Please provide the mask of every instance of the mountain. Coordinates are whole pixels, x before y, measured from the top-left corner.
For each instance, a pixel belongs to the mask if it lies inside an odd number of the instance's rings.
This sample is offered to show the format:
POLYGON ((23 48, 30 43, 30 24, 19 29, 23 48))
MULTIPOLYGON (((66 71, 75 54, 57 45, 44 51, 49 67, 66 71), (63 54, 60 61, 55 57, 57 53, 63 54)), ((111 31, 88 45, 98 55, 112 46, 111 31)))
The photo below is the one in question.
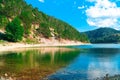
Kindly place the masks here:
POLYGON ((100 28, 95 30, 84 32, 88 37, 91 43, 119 43, 120 41, 120 31, 110 28, 100 28))
MULTIPOLYGON (((14 23, 10 24, 9 23, 13 21, 16 25, 16 22, 14 21, 16 17, 21 21, 21 24, 19 25, 23 26, 24 30, 23 39, 22 41, 31 41, 40 42, 41 38, 47 38, 47 39, 51 38, 55 38, 57 40, 63 39, 70 40, 78 41, 87 42, 88 40, 85 34, 82 34, 70 25, 64 22, 53 17, 47 15, 40 11, 36 8, 33 8, 32 5, 28 5, 24 0, 0 0, 0 30, 5 33, 6 33, 5 29, 8 25, 8 23, 10 27, 14 23)), ((10 33, 9 34, 9 40, 10 38, 10 37, 14 37, 14 35, 10 33)), ((0 39, 2 39, 3 35, 2 38, 0 35, 0 39)), ((10 32, 9 29, 8 31, 10 32)), ((15 34, 14 31, 13 33, 15 34)), ((19 32, 19 29, 18 30, 19 32)), ((22 34, 21 35, 22 37, 22 34)))

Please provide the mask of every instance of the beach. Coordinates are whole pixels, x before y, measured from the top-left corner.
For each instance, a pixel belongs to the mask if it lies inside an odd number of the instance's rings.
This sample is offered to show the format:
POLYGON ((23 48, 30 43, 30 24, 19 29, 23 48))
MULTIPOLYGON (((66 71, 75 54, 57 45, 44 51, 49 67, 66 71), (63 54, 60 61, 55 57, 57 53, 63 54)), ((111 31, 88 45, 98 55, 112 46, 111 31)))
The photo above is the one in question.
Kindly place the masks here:
POLYGON ((46 43, 39 43, 37 44, 33 43, 27 44, 29 43, 11 43, 13 42, 1 43, 0 46, 0 51, 10 51, 15 49, 26 48, 32 48, 33 46, 33 48, 37 47, 35 48, 42 47, 51 47, 64 46, 70 46, 81 45, 85 43, 72 41, 56 42, 54 42, 50 41, 52 42, 47 41, 46 43))

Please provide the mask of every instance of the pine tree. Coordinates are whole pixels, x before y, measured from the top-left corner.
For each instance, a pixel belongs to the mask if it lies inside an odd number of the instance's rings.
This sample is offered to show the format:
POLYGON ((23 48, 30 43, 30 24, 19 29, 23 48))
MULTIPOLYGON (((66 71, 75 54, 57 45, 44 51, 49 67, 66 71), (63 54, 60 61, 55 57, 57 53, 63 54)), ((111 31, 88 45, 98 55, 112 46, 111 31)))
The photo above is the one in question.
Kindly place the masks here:
POLYGON ((16 42, 22 40, 23 35, 24 33, 24 29, 21 25, 21 23, 20 19, 16 17, 15 19, 6 26, 6 38, 9 42, 10 41, 16 42))

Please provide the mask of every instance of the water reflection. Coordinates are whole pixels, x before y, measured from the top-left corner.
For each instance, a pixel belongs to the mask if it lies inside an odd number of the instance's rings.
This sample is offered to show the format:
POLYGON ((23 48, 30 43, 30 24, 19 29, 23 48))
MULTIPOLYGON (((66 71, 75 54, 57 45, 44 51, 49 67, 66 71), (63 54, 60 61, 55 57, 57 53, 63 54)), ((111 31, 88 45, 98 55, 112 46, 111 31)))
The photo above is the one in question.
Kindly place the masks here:
MULTIPOLYGON (((120 74, 120 50, 119 48, 85 48, 85 45, 84 48, 80 51, 80 55, 75 59, 73 63, 70 64, 66 67, 60 70, 54 74, 48 77, 49 79, 50 80, 54 79, 67 80, 92 80, 97 78, 98 77, 102 77, 106 75, 107 73, 111 75, 120 74)), ((95 45, 93 46, 95 47, 95 45)), ((78 45, 77 47, 79 47, 78 45)))
POLYGON ((80 51, 75 49, 63 48, 40 48, 36 49, 31 49, 25 50, 27 49, 19 50, 12 51, 6 52, 1 52, 0 59, 0 75, 3 76, 6 72, 9 76, 17 78, 21 80, 39 80, 48 75, 63 67, 64 67, 70 63, 79 55, 80 51))
POLYGON ((93 53, 91 54, 92 58, 90 62, 89 61, 88 72, 88 78, 92 78, 99 77, 103 76, 108 73, 108 74, 112 75, 119 74, 120 72, 120 68, 119 63, 120 63, 119 59, 120 55, 120 49, 116 48, 109 48, 105 49, 96 49, 90 50, 90 53, 93 53))

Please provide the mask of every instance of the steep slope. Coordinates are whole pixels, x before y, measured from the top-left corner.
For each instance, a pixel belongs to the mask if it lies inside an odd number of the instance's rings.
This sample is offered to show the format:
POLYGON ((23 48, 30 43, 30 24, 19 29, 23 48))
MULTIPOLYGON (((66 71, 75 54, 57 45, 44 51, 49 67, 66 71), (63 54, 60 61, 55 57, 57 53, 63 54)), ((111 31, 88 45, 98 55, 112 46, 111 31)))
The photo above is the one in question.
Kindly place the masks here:
POLYGON ((120 31, 110 28, 101 28, 94 30, 85 32, 85 33, 88 37, 91 43, 116 43, 120 42, 120 31))
POLYGON ((60 20, 54 18, 45 14, 37 9, 38 8, 33 8, 32 5, 28 5, 24 0, 0 0, 0 29, 3 30, 4 30, 4 29, 9 22, 10 22, 17 17, 21 20, 22 24, 21 24, 24 28, 24 39, 22 40, 27 41, 31 41, 40 42, 41 38, 53 38, 58 40, 63 39, 79 41, 86 42, 88 41, 86 35, 84 34, 79 33, 77 30, 68 24, 60 20))

